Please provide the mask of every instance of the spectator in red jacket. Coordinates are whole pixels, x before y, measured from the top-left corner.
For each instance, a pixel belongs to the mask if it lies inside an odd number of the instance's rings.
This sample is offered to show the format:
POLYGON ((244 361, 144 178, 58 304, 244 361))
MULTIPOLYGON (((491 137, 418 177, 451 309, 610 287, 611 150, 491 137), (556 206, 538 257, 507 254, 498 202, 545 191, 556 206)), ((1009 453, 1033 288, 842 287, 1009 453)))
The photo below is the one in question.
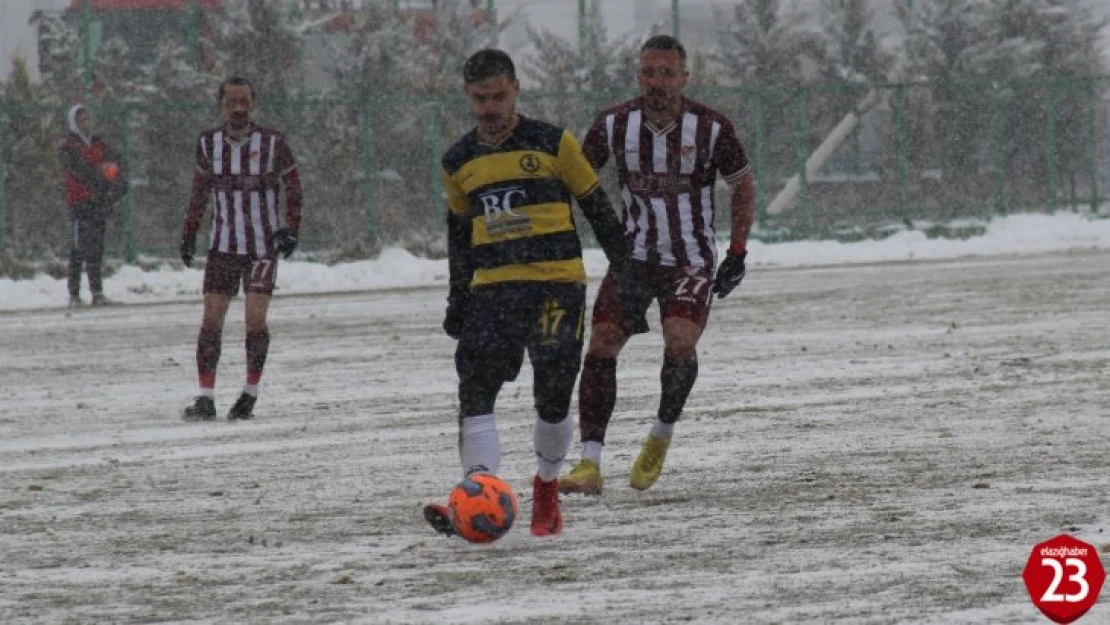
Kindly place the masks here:
POLYGON ((90 111, 82 104, 77 104, 70 109, 67 116, 68 131, 60 148, 60 156, 64 172, 65 193, 71 221, 71 250, 68 276, 69 306, 76 307, 83 305, 80 295, 81 268, 86 267, 93 306, 113 303, 103 294, 102 267, 106 223, 114 205, 118 202, 126 191, 126 179, 122 158, 98 136, 92 134, 93 120, 90 111))

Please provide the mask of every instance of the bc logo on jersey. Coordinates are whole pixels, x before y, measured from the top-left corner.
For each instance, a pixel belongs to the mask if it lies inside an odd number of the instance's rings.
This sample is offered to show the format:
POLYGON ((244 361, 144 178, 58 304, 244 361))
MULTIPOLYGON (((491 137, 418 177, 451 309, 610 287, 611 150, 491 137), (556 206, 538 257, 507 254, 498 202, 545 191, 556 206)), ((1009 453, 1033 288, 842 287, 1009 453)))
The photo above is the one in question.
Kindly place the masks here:
POLYGON ((477 196, 482 205, 485 215, 487 231, 489 235, 494 236, 527 231, 531 228, 530 219, 525 215, 521 215, 513 211, 513 207, 523 205, 528 197, 522 186, 513 186, 494 189, 481 194, 477 196))

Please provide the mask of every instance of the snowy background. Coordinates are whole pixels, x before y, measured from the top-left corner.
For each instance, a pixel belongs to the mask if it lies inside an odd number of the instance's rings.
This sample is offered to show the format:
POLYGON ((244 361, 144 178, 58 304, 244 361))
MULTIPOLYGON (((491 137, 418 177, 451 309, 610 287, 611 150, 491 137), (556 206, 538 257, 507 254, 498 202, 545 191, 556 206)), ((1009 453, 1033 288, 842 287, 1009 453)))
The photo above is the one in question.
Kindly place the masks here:
MULTIPOLYGON (((577 0, 497 0, 495 9, 502 15, 516 16, 516 23, 504 33, 503 45, 512 53, 527 51, 528 39, 525 30, 526 25, 548 29, 572 41, 577 31, 577 0)), ((69 6, 72 0, 10 0, 0 3, 0 80, 7 77, 13 57, 21 56, 29 60, 33 68, 38 66, 34 30, 27 22, 34 10, 55 10, 69 6)), ((619 2, 602 2, 601 7, 607 28, 612 36, 617 37, 643 32, 656 23, 670 24, 671 0, 627 0, 619 2)), ((713 31, 713 10, 731 4, 720 0, 682 0, 683 32, 688 41, 706 40, 713 31)), ((893 6, 898 0, 876 0, 879 15, 878 30, 892 35, 891 42, 899 38, 897 21, 893 16, 893 6)), ((1102 0, 1085 0, 1085 4, 1093 9, 1096 15, 1110 16, 1110 5, 1102 0)), ((1110 28, 1104 36, 1110 42, 1110 28)), ((1110 56, 1105 64, 1110 71, 1110 56)))
MULTIPOLYGON (((434 536, 419 517, 423 503, 443 497, 458 478, 454 344, 441 331, 447 263, 388 247, 371 260, 328 265, 296 257, 282 263, 269 322, 274 338, 254 422, 186 424, 178 416, 195 389, 195 337, 201 313, 201 272, 163 258, 142 257, 141 267, 113 265, 105 291, 124 305, 68 311, 64 281, 44 275, 0 285, 0 623, 674 623, 1043 623, 1019 577, 1034 544, 1067 532, 1110 551, 1108 472, 1110 220, 1061 211, 969 222, 967 239, 930 239, 919 229, 865 242, 751 243, 748 276, 734 296, 717 302, 699 352, 701 371, 660 482, 643 494, 627 487, 628 470, 656 407, 662 346, 658 331, 633 340, 620 359, 619 398, 605 453, 606 496, 563 498, 566 533, 541 541, 521 527, 484 548, 434 536)), ((519 492, 525 520, 530 503, 532 399, 527 369, 500 396, 496 412, 504 449, 503 474, 519 492)), ((574 38, 577 2, 504 0, 497 8, 522 20, 503 35, 506 47, 526 46, 525 22, 574 38)), ((0 2, 0 72, 7 73, 14 50, 35 58, 29 11, 67 2, 0 2)), ((216 405, 224 412, 239 390, 244 369, 242 303, 234 303, 225 330, 216 405)), ((670 17, 667 0, 601 2, 611 36, 635 33, 670 17)), ((686 0, 683 37, 697 39, 714 3, 686 0)), ((591 249, 586 255, 591 299, 606 262, 591 249)), ((1082 622, 1110 622, 1105 605, 1097 605, 1082 622)), ((1110 15, 1110 3, 1089 0, 1095 12, 1110 15)), ((893 25, 888 1, 879 24, 893 25)))
MULTIPOLYGON (((964 240, 927 238, 921 231, 903 231, 885 239, 848 243, 830 241, 764 244, 754 240, 750 247, 749 267, 797 267, 880 262, 949 259, 1091 249, 1110 249, 1110 219, 1091 220, 1081 214, 1062 212, 1056 215, 1024 214, 995 219, 987 224, 985 234, 964 240)), ((387 249, 376 259, 332 265, 298 261, 296 256, 280 265, 277 287, 279 295, 359 291, 378 289, 446 286, 447 261, 419 258, 402 249, 387 249)), ((199 299, 203 270, 186 268, 170 263, 160 263, 160 269, 145 271, 136 266, 122 266, 105 281, 105 294, 123 303, 145 303, 199 299)), ((0 279, 0 310, 19 310, 62 307, 66 305, 66 281, 41 274, 31 280, 0 279)), ((599 278, 607 265, 600 250, 586 250, 587 275, 599 278)), ((82 292, 88 300, 87 284, 83 283, 82 292)))

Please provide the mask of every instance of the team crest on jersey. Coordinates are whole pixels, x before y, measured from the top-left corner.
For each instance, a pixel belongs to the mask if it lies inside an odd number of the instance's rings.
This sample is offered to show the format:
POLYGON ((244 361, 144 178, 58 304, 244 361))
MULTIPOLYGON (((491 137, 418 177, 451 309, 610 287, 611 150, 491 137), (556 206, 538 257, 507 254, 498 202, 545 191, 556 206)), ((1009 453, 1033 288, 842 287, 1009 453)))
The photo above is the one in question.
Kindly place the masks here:
POLYGON ((540 160, 538 156, 532 153, 526 153, 520 159, 519 164, 522 170, 530 174, 536 173, 540 168, 540 160))
POLYGON ((682 165, 687 168, 693 168, 696 162, 697 154, 696 146, 681 146, 680 155, 682 165))

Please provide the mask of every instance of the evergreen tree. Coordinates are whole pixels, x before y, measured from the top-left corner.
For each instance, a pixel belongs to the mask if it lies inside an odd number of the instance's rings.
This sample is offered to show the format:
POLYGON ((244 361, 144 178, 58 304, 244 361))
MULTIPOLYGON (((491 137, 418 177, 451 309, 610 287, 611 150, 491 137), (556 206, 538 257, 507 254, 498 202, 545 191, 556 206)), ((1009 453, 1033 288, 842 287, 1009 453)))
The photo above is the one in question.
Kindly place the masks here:
POLYGON ((870 0, 821 0, 825 52, 821 73, 823 78, 829 80, 841 80, 859 83, 882 83, 889 80, 894 57, 880 46, 881 37, 873 28, 875 16, 870 0))
POLYGON ((13 63, 12 71, 3 90, 4 107, 0 107, 0 161, 5 165, 0 171, 5 176, 4 185, 7 210, 5 215, 6 247, 11 255, 24 258, 62 257, 67 251, 69 220, 62 191, 62 174, 58 154, 59 142, 66 130, 64 113, 60 115, 54 105, 38 105, 44 90, 32 83, 26 62, 18 57, 13 63))
POLYGON ((65 21, 63 15, 57 12, 38 11, 33 15, 32 22, 37 27, 38 37, 39 69, 42 88, 39 92, 39 103, 61 106, 78 101, 84 97, 86 90, 81 70, 78 64, 80 42, 79 33, 65 21))
POLYGON ((130 165, 132 176, 131 201, 135 209, 134 220, 139 249, 174 255, 190 191, 195 163, 196 140, 201 130, 218 125, 215 96, 220 77, 197 69, 192 63, 190 50, 179 42, 165 41, 156 46, 154 56, 144 68, 145 100, 142 106, 131 107, 130 121, 134 140, 130 165))
POLYGON ((989 182, 982 179, 993 171, 995 146, 990 135, 992 116, 1002 114, 1004 149, 1004 159, 1011 203, 1022 205, 1044 202, 1046 186, 1060 182, 1045 178, 1050 155, 1057 156, 1057 167, 1075 193, 1074 175, 1086 158, 1085 143, 1091 82, 1085 78, 1099 72, 1099 32, 1107 22, 1096 20, 1082 2, 1070 0, 920 0, 912 8, 900 7, 899 16, 907 30, 906 44, 908 77, 929 80, 931 97, 910 113, 910 119, 934 121, 935 151, 948 184, 941 187, 941 194, 958 194, 962 200, 981 201, 991 193, 989 182), (1051 118, 1055 118, 1055 148, 1049 148, 1051 118))
MULTIPOLYGON (((780 0, 742 0, 734 6, 731 17, 722 13, 717 14, 721 25, 715 59, 720 64, 724 80, 745 87, 745 100, 735 106, 746 113, 761 115, 766 138, 765 145, 752 147, 753 151, 763 149, 767 157, 766 180, 785 179, 798 171, 800 159, 807 157, 812 141, 807 130, 812 128, 807 104, 798 89, 808 81, 803 70, 807 64, 816 67, 824 56, 821 42, 803 28, 803 17, 794 10, 783 9, 780 0)), ((758 124, 750 120, 741 120, 740 127, 754 128, 758 124)))
POLYGON ((947 182, 939 188, 938 204, 971 200, 976 195, 972 187, 979 169, 986 164, 984 148, 989 137, 991 95, 983 86, 992 65, 990 56, 983 53, 993 48, 989 38, 989 0, 921 0, 912 6, 898 5, 898 16, 907 34, 904 41, 906 63, 902 69, 907 80, 927 80, 929 84, 927 95, 915 99, 906 115, 920 125, 912 135, 910 154, 917 168, 939 166, 947 182))
POLYGON ((221 26, 214 37, 213 47, 217 65, 225 76, 238 75, 250 80, 254 87, 260 107, 260 115, 264 115, 272 125, 285 129, 295 126, 303 112, 293 108, 292 103, 301 96, 299 85, 303 84, 301 70, 297 63, 302 53, 302 39, 296 24, 289 23, 283 10, 285 5, 264 0, 228 0, 223 18, 215 21, 221 26))
POLYGON ((599 109, 634 91, 639 52, 638 44, 629 38, 610 39, 600 12, 600 5, 596 0, 589 5, 582 28, 582 37, 580 46, 546 29, 534 29, 530 26, 525 30, 536 52, 525 57, 520 69, 522 75, 536 83, 535 93, 526 95, 525 101, 533 114, 551 122, 565 125, 577 132, 584 132, 599 109), (585 104, 581 99, 585 94, 590 98, 585 104))
MULTIPOLYGON (((820 141, 850 112, 854 110, 865 97, 879 95, 871 92, 872 87, 889 82, 894 57, 880 46, 881 37, 874 29, 875 14, 870 0, 821 0, 823 29, 821 44, 810 49, 820 51, 819 78, 827 87, 811 93, 808 100, 811 122, 816 131, 814 139, 820 141)), ((834 156, 833 167, 837 158, 850 161, 850 165, 841 165, 841 170, 860 171, 862 123, 834 156)))
POLYGON ((1015 183, 1010 195, 1020 194, 1035 202, 1046 196, 1045 187, 1053 183, 1066 191, 1072 203, 1079 202, 1079 176, 1086 177, 1088 153, 1087 138, 1090 131, 1089 112, 1092 100, 1099 92, 1095 78, 1100 72, 1100 33, 1108 21, 1096 19, 1089 8, 1077 0, 993 0, 989 7, 989 40, 995 44, 992 75, 1011 78, 1005 92, 1007 119, 1005 136, 1007 172, 1011 179, 1031 183, 1027 189, 1015 183), (1049 180, 1048 163, 1055 163, 1059 180, 1049 180), (1041 92, 1041 97, 1028 97, 1031 88, 1041 92))

